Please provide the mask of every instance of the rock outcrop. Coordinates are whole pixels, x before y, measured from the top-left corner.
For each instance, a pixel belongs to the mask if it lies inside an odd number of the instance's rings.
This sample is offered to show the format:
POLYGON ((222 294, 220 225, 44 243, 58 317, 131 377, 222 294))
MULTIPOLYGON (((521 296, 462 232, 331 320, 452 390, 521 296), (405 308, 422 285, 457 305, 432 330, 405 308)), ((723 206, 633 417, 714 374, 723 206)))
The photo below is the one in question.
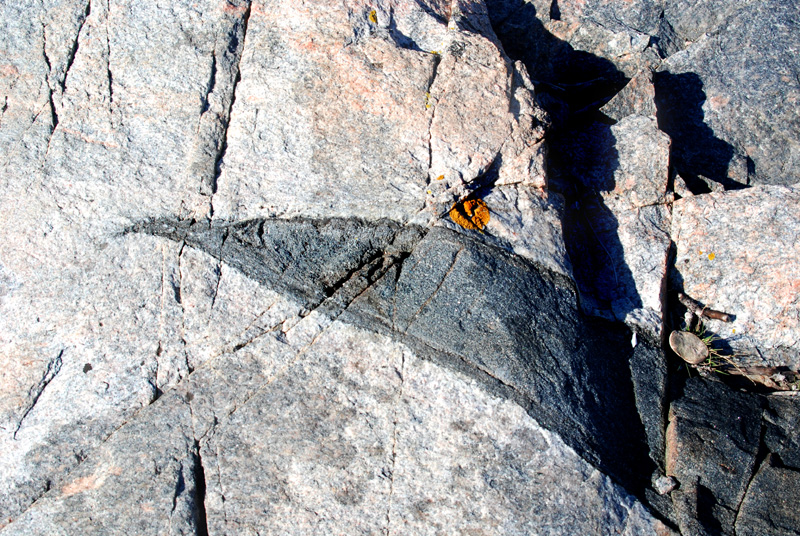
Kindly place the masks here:
POLYGON ((212 1, 159 3, 126 1, 50 0, 0 4, 0 459, 0 534, 565 534, 798 534, 799 410, 797 183, 800 177, 795 2, 478 0, 212 1), (686 369, 664 344, 670 331, 688 329, 678 292, 695 299, 710 359, 686 369), (461 214, 465 204, 482 207, 478 223, 461 214), (704 317, 709 308, 732 313, 734 319, 704 317))

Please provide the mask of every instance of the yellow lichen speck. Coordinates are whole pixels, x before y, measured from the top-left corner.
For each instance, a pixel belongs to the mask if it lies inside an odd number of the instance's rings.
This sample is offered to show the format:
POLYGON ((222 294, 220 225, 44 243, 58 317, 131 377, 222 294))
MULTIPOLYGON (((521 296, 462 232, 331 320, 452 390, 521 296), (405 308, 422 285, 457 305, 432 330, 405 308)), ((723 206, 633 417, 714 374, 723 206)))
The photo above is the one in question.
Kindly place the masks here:
POLYGON ((368 19, 369 21, 374 24, 378 24, 377 14, 376 10, 372 10, 369 12, 368 19))
POLYGON ((465 229, 481 231, 488 223, 490 219, 489 209, 484 201, 479 199, 471 199, 465 201, 456 203, 452 208, 449 213, 450 218, 456 223, 465 229))
POLYGON ((712 261, 715 259, 715 252, 714 254, 713 252, 708 254, 708 259, 712 261))
POLYGON ((430 109, 431 107, 431 96, 429 92, 426 92, 425 97, 425 105, 426 109, 430 109))

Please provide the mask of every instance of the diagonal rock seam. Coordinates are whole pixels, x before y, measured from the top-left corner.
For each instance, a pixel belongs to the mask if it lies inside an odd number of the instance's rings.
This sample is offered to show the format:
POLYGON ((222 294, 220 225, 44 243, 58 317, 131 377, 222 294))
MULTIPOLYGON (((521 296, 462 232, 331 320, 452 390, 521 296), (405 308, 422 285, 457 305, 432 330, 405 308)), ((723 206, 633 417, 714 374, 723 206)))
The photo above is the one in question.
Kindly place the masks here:
POLYGON ((765 419, 765 410, 762 411, 758 445, 754 458, 750 473, 747 477, 747 483, 744 488, 741 499, 738 502, 735 509, 736 514, 734 518, 733 526, 735 533, 742 511, 742 506, 749 493, 755 479, 764 464, 769 463, 770 450, 767 446, 765 441, 767 430, 765 419))
POLYGON ((111 69, 111 45, 109 31, 109 20, 111 12, 111 8, 110 4, 111 0, 107 0, 106 21, 105 19, 106 27, 106 73, 108 85, 109 107, 109 112, 111 112, 114 101, 113 81, 113 77, 111 69))
POLYGON ((52 63, 47 53, 47 28, 46 24, 42 23, 42 34, 43 44, 42 49, 43 57, 48 71, 46 78, 48 89, 48 97, 51 114, 51 128, 50 139, 48 139, 48 151, 50 146, 50 142, 59 122, 58 112, 54 100, 54 93, 57 88, 62 96, 65 91, 67 79, 71 68, 74 62, 79 46, 79 40, 82 29, 91 12, 91 0, 87 3, 83 13, 79 20, 78 27, 69 49, 66 60, 63 73, 53 71, 55 67, 52 63))
POLYGON ((442 59, 440 54, 436 53, 433 56, 432 72, 426 87, 425 100, 426 106, 431 106, 431 112, 427 127, 428 141, 428 162, 427 166, 428 172, 428 176, 425 183, 429 184, 431 179, 430 174, 431 168, 433 161, 433 146, 432 129, 436 116, 436 103, 430 103, 431 97, 431 90, 435 82, 438 71, 438 69, 442 59))
POLYGON ((45 371, 42 377, 35 387, 31 391, 33 395, 30 402, 20 418, 16 428, 12 436, 15 441, 16 437, 25 419, 34 408, 39 400, 44 391, 47 387, 60 372, 62 365, 62 357, 65 351, 63 348, 54 359, 49 362, 45 371))

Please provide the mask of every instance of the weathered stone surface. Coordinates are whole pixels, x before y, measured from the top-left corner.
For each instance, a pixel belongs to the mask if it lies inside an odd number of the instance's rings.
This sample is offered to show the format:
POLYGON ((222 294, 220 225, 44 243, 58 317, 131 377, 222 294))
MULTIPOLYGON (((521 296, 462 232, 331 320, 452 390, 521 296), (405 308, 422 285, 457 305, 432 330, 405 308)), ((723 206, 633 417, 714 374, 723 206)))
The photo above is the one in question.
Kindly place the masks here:
POLYGON ((753 536, 767 534, 778 536, 792 536, 800 534, 800 516, 796 507, 800 499, 800 472, 782 467, 770 456, 763 463, 751 482, 747 494, 743 500, 739 514, 736 520, 736 535, 753 536))
MULTIPOLYGON (((666 358, 657 344, 668 211, 665 137, 655 130, 649 72, 670 55, 655 82, 659 121, 684 153, 694 138, 663 120, 667 111, 705 125, 698 92, 684 91, 690 102, 670 100, 664 88, 725 88, 725 61, 714 63, 709 45, 730 51, 773 24, 777 43, 763 40, 748 67, 753 100, 728 121, 729 107, 709 91, 707 105, 721 109, 704 132, 713 156, 731 154, 724 173, 684 168, 689 188, 742 185, 769 167, 793 176, 792 117, 775 131, 797 88, 775 82, 796 60, 777 58, 795 41, 788 1, 764 3, 567 1, 395 0, 289 3, 276 0, 151 3, 51 0, 0 5, 0 421, 0 530, 5 534, 200 534, 220 532, 486 532, 506 534, 668 533, 628 491, 685 527, 707 525, 709 510, 727 523, 733 511, 710 509, 702 478, 695 474, 662 497, 649 487, 664 473, 666 358), (453 202, 468 195, 486 202, 491 218, 482 233, 463 229, 446 218, 453 202), (589 127, 588 144, 569 154, 547 131, 552 120, 562 141, 602 116, 591 114, 625 86, 604 110, 616 125, 589 127), (547 192, 549 175, 568 155, 573 175, 547 192), (636 329, 582 315, 572 277, 575 260, 583 307, 636 329), (764 140, 775 161, 746 145, 764 140), (752 138, 738 138, 735 119, 754 131, 752 138), (679 78, 710 57, 694 80, 679 78), (565 212, 571 226, 565 241, 560 224, 565 212), (753 34, 740 23, 756 14, 753 34)), ((792 481, 797 462, 793 406, 769 402, 762 449, 773 454, 745 493, 741 530, 787 525, 769 518, 770 482, 792 481)), ((731 499, 727 490, 713 490, 718 506, 731 499)))
MULTIPOLYGON (((800 43, 796 1, 771 0, 762 2, 748 2, 746 6, 726 17, 718 33, 700 39, 686 50, 670 56, 659 69, 656 79, 656 101, 659 109, 660 125, 673 139, 674 166, 683 177, 703 176, 728 187, 755 183, 792 185, 800 180, 800 120, 794 112, 800 100, 800 82, 795 74, 800 65, 796 51, 800 43)), ((721 16, 743 2, 732 2, 729 9, 715 10, 721 16)))
POLYGON ((447 9, 434 1, 429 8, 412 2, 379 2, 374 6, 376 23, 370 20, 371 7, 354 2, 332 11, 326 1, 308 3, 302 11, 281 2, 268 8, 255 5, 248 20, 248 40, 241 64, 242 82, 238 86, 214 207, 214 218, 240 220, 257 217, 350 216, 425 222, 466 194, 465 185, 486 172, 505 146, 504 156, 510 169, 501 173, 518 181, 543 186, 541 149, 537 145, 544 131, 535 125, 544 115, 532 100, 530 84, 503 53, 491 29, 482 2, 457 2, 447 9), (431 205, 432 212, 419 212, 431 205))
POLYGON ((724 28, 726 23, 734 13, 751 3, 747 0, 670 0, 665 3, 664 16, 681 41, 682 49, 701 37, 705 34, 713 34, 724 28))
POLYGON ((102 534, 112 531, 143 534, 245 533, 269 529, 289 533, 315 533, 399 531, 426 534, 444 529, 487 530, 504 534, 523 534, 545 530, 551 534, 594 533, 665 534, 669 531, 612 481, 587 464, 556 436, 539 427, 516 403, 493 396, 473 380, 417 358, 405 345, 312 314, 279 337, 271 333, 236 351, 213 358, 189 376, 175 390, 135 416, 54 489, 3 530, 3 534, 102 534), (120 509, 119 504, 134 497, 136 508, 120 509))
POLYGON ((759 400, 755 396, 737 392, 716 381, 693 378, 686 382, 683 395, 670 406, 666 448, 666 473, 678 480, 680 493, 672 493, 678 515, 680 530, 689 534, 698 533, 698 526, 711 533, 732 534, 737 510, 747 490, 748 483, 755 470, 756 456, 759 446, 761 411, 759 400))
POLYGON ((768 450, 778 456, 783 466, 800 470, 800 432, 796 425, 800 416, 800 397, 781 394, 768 397, 768 403, 764 418, 765 429, 764 438, 764 444, 768 450))
MULTIPOLYGON (((631 342, 635 345, 630 364, 636 406, 644 427, 651 458, 656 465, 659 472, 663 473, 665 469, 665 433, 667 410, 667 383, 668 379, 667 362, 664 351, 659 348, 646 344, 640 344, 635 340, 631 342)), ((656 491, 662 496, 661 492, 656 486, 656 491)))
POLYGON ((592 159, 592 162, 600 162, 600 166, 585 169, 577 176, 586 188, 599 193, 605 205, 615 214, 630 209, 665 203, 667 199, 669 141, 668 137, 658 130, 653 119, 636 115, 629 115, 608 129, 610 140, 600 140, 601 146, 596 150, 604 152, 602 156, 592 159), (641 157, 648 154, 648 158, 641 157))
MULTIPOLYGON (((254 221, 228 226, 148 224, 139 229, 187 242, 232 265, 256 281, 294 296, 308 310, 352 322, 369 329, 377 329, 414 347, 429 351, 459 368, 465 363, 503 383, 511 395, 529 399, 531 414, 564 435, 567 442, 588 459, 633 486, 644 485, 640 470, 649 467, 644 427, 638 415, 630 378, 630 334, 625 330, 585 320, 579 313, 573 283, 562 273, 509 254, 465 236, 437 226, 424 235, 412 227, 400 227, 390 222, 378 226, 333 220, 254 221)), ((658 371, 653 371, 653 382, 658 383, 658 371)))
POLYGON ((800 214, 800 193, 795 187, 761 186, 741 191, 710 194, 681 199, 675 203, 671 235, 676 245, 675 284, 686 294, 706 306, 735 316, 733 323, 704 318, 703 323, 710 332, 718 335, 735 355, 731 358, 741 365, 786 366, 796 370, 800 369, 800 353, 797 346, 800 339, 800 304, 798 297, 800 245, 796 223, 800 214))

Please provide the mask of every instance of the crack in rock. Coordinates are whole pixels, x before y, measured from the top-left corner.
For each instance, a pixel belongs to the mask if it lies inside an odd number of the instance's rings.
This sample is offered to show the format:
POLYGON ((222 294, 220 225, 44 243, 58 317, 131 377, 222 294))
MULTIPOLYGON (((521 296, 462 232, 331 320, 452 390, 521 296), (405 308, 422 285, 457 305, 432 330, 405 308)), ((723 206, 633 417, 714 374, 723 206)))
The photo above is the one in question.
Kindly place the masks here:
POLYGON ((29 393, 31 401, 19 420, 13 435, 13 439, 17 440, 17 435, 22 426, 23 422, 36 405, 47 386, 50 384, 60 371, 62 366, 62 357, 65 351, 63 348, 56 357, 48 363, 47 367, 40 381, 33 387, 29 393))

